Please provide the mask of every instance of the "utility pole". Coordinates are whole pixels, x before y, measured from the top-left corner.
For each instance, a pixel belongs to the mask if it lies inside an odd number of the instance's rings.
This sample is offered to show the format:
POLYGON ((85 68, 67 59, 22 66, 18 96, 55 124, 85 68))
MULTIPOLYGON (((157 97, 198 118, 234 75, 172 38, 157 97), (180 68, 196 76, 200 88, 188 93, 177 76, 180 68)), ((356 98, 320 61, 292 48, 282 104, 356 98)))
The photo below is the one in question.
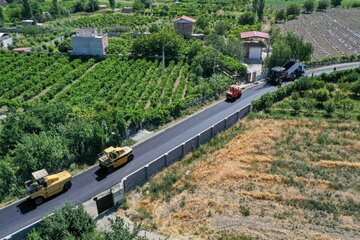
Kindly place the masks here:
POLYGON ((163 65, 163 69, 165 69, 165 44, 163 39, 162 46, 162 57, 163 65))

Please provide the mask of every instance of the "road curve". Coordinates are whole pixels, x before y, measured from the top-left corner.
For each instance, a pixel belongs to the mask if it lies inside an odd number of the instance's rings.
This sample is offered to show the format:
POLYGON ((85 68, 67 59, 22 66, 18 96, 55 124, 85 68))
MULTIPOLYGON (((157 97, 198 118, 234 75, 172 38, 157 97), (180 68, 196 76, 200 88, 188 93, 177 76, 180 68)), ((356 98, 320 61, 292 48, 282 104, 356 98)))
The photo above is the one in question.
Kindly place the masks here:
MULTIPOLYGON (((103 191, 120 182, 122 178, 135 171, 159 157, 178 145, 201 132, 214 124, 260 97, 265 93, 275 91, 277 87, 264 85, 266 84, 262 83, 245 91, 240 99, 233 103, 229 103, 224 101, 196 114, 158 134, 144 142, 134 147, 134 151, 135 159, 131 162, 123 167, 104 177, 99 177, 97 173, 99 168, 96 166, 74 177, 72 189, 46 202, 40 206, 34 207, 25 200, 14 203, 4 208, 0 209, 0 239, 1 239, 37 221, 65 204, 65 202, 71 202, 76 204, 81 203, 90 199, 103 191)), ((306 75, 326 73, 333 71, 333 68, 342 69, 354 68, 360 66, 360 62, 355 63, 339 64, 321 68, 308 70, 306 75)))

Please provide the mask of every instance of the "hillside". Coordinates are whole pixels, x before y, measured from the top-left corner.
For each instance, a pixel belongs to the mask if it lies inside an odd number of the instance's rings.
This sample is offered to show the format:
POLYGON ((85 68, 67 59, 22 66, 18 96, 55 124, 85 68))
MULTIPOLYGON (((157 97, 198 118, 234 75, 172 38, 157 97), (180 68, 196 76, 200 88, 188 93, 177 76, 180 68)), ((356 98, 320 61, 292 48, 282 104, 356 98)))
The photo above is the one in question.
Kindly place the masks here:
MULTIPOLYGON (((360 123, 357 119, 358 113, 358 97, 345 90, 350 83, 350 76, 359 76, 354 72, 344 73, 336 73, 340 84, 330 85, 334 87, 327 96, 327 101, 338 101, 329 115, 323 108, 328 105, 316 99, 314 92, 322 92, 326 82, 335 79, 333 75, 299 81, 296 85, 282 88, 272 95, 274 99, 281 100, 280 95, 285 93, 291 96, 265 109, 265 112, 255 113, 228 131, 221 134, 210 142, 157 176, 143 187, 130 194, 118 214, 173 239, 360 239, 360 199, 359 195, 360 151, 360 123), (339 102, 344 102, 355 107, 347 109, 345 115, 342 106, 339 102), (298 92, 294 89, 301 87, 307 81, 307 90, 298 92), (343 100, 336 100, 340 92, 343 100), (314 103, 313 108, 308 107, 309 102, 314 103), (299 109, 294 102, 300 102, 299 109)), ((266 94, 259 102, 270 97, 266 94)))

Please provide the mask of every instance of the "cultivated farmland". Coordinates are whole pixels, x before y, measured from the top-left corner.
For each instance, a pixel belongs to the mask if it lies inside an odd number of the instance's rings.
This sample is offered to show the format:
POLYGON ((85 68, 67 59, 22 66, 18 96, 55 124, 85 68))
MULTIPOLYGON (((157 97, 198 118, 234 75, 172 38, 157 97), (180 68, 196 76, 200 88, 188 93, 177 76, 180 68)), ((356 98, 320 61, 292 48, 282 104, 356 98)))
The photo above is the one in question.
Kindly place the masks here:
POLYGON ((327 12, 317 12, 310 14, 302 14, 297 19, 280 24, 278 24, 281 30, 294 32, 299 35, 304 37, 306 41, 312 43, 314 48, 313 60, 321 59, 326 57, 346 55, 356 54, 360 54, 360 9, 343 9, 335 8, 325 11, 327 12))
POLYGON ((60 55, 32 54, 31 55, 6 52, 0 52, 0 107, 6 106, 11 108, 24 107, 36 102, 49 103, 47 102, 57 103, 62 102, 74 107, 88 108, 94 106, 108 106, 119 109, 125 118, 134 122, 147 121, 157 125, 164 122, 170 117, 176 117, 185 106, 185 104, 204 96, 210 97, 225 89, 231 79, 224 77, 218 77, 219 81, 208 81, 196 82, 192 79, 190 66, 184 62, 169 61, 165 69, 160 61, 150 61, 142 59, 127 59, 116 57, 108 57, 100 62, 93 59, 74 59, 60 55))

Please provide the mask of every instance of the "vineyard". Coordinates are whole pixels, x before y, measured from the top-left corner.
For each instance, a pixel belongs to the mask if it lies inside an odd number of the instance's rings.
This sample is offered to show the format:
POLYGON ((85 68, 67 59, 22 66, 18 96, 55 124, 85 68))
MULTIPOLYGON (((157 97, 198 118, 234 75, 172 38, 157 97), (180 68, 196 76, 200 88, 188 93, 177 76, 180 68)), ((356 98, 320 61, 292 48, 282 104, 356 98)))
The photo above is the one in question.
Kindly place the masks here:
POLYGON ((60 20, 51 21, 48 26, 51 28, 73 28, 71 29, 80 28, 91 28, 104 29, 113 26, 123 26, 132 27, 144 25, 156 20, 150 17, 137 15, 128 15, 113 13, 114 14, 108 13, 101 13, 103 14, 87 15, 84 16, 78 15, 69 18, 59 19, 60 20))
POLYGON ((296 19, 277 26, 279 26, 283 31, 290 31, 304 37, 304 39, 312 44, 314 48, 313 59, 321 59, 327 57, 356 54, 360 54, 360 9, 335 9, 331 9, 326 12, 318 12, 310 14, 303 14, 296 19))
POLYGON ((87 60, 75 59, 60 55, 33 54, 29 55, 6 52, 0 52, 0 106, 4 106, 16 108, 21 106, 25 107, 33 103, 63 102, 75 107, 88 108, 104 104, 119 110, 126 119, 135 123, 143 121, 158 125, 162 124, 170 117, 176 117, 185 106, 185 104, 205 95, 209 96, 214 95, 220 90, 225 88, 229 79, 220 77, 220 81, 202 81, 197 84, 191 77, 189 65, 183 62, 170 61, 165 69, 159 61, 150 61, 138 59, 129 60, 116 57, 109 57, 102 61, 96 62, 92 59, 87 60))

